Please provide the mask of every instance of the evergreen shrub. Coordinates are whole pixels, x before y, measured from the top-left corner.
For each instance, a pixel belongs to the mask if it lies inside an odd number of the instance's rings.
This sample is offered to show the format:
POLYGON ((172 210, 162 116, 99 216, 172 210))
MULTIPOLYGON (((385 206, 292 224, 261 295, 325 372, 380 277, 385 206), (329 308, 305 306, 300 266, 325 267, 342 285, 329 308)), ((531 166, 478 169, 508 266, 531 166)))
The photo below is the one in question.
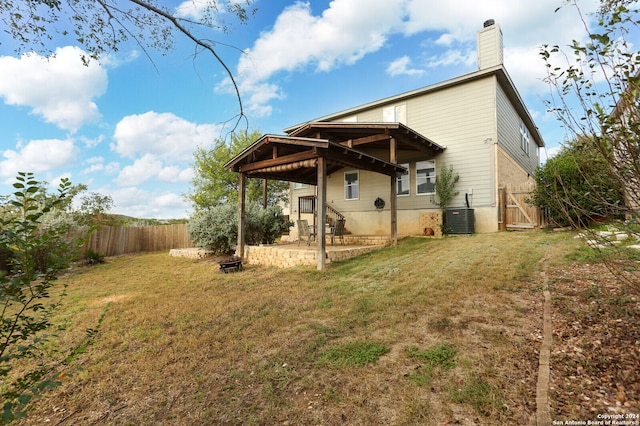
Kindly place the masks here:
MULTIPOLYGON (((237 244, 238 230, 238 214, 237 207, 232 204, 222 204, 197 213, 190 219, 187 228, 191 239, 197 247, 210 250, 217 254, 232 254, 235 250, 237 244)), ((245 242, 250 245, 261 244, 271 244, 292 226, 291 222, 285 219, 280 206, 271 206, 265 209, 253 204, 249 204, 245 212, 245 242)))

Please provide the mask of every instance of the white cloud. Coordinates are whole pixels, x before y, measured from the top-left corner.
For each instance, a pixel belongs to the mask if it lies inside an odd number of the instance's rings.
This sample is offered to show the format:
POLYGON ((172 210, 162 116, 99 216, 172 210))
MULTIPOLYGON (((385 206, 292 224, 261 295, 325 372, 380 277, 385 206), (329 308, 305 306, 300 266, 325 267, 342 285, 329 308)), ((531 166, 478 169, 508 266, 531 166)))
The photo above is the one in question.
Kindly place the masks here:
POLYGON ((446 46, 450 46, 455 42, 455 38, 452 34, 446 33, 447 34, 442 34, 435 42, 436 44, 446 46))
POLYGON ((410 68, 411 60, 408 56, 404 56, 391 62, 387 68, 387 73, 392 76, 406 75, 413 76, 419 76, 423 74, 424 70, 414 68, 410 68))
POLYGON ((170 162, 180 162, 191 161, 196 147, 206 147, 211 146, 220 134, 220 127, 212 124, 205 124, 199 125, 187 121, 170 113, 158 113, 151 111, 143 114, 124 117, 117 125, 114 134, 115 143, 111 145, 112 150, 124 157, 135 158, 140 155, 151 154, 156 158, 170 162))
POLYGON ((162 170, 158 173, 158 179, 162 182, 172 183, 181 182, 189 182, 193 179, 194 175, 193 168, 180 169, 179 167, 173 166, 162 168, 162 170))
POLYGON ((114 205, 113 213, 127 215, 140 218, 145 217, 150 217, 145 214, 150 210, 150 203, 153 201, 150 195, 147 191, 134 187, 127 187, 118 190, 112 191, 107 188, 102 188, 99 192, 106 195, 110 195, 113 199, 114 205))
POLYGON ((436 68, 461 64, 463 64, 468 67, 472 67, 476 62, 476 58, 477 56, 475 51, 468 51, 464 52, 457 49, 446 50, 446 52, 438 56, 434 56, 429 59, 427 67, 436 68))
POLYGON ((120 67, 121 65, 133 62, 141 56, 141 53, 137 50, 132 50, 125 54, 121 52, 111 52, 105 55, 101 56, 100 61, 101 65, 108 69, 112 69, 120 67))
POLYGON ((87 148, 94 148, 100 144, 104 139, 104 135, 101 135, 95 138, 88 138, 84 136, 80 136, 79 139, 87 148))
POLYGON ((68 46, 56 49, 55 56, 48 58, 33 54, 24 54, 19 58, 5 56, 0 58, 0 96, 4 98, 6 104, 30 107, 33 114, 42 116, 46 122, 55 124, 59 128, 75 132, 85 123, 94 122, 101 117, 94 99, 105 93, 107 86, 107 72, 95 61, 91 61, 87 67, 81 64, 80 56, 85 53, 77 47, 68 46))
MULTIPOLYGON (((407 19, 404 31, 408 34, 414 34, 426 31, 442 31, 444 39, 449 43, 454 42, 475 42, 476 31, 482 27, 485 20, 494 19, 501 27, 505 36, 505 45, 514 46, 538 45, 556 35, 569 34, 568 43, 573 38, 580 37, 583 31, 582 25, 572 6, 564 6, 558 13, 554 12, 563 2, 556 0, 541 0, 534 2, 519 0, 508 2, 501 0, 458 0, 454 2, 446 2, 435 0, 406 0, 407 19)), ((583 12, 593 12, 599 5, 598 0, 580 0, 580 6, 583 12)), ((568 40, 563 35, 562 40, 568 40)))
POLYGON ((170 193, 156 197, 156 202, 157 206, 164 208, 174 208, 178 207, 180 208, 184 208, 189 205, 184 201, 184 197, 178 194, 170 193))
MULTIPOLYGON (((475 46, 476 33, 487 19, 494 19, 503 29, 505 48, 505 65, 519 85, 535 91, 535 80, 540 78, 541 61, 537 49, 544 43, 568 43, 583 36, 584 30, 572 7, 566 6, 558 12, 554 12, 561 2, 557 0, 541 0, 536 2, 493 0, 459 0, 451 3, 438 0, 333 0, 321 14, 314 16, 309 2, 298 2, 284 9, 272 27, 261 35, 240 59, 237 65, 238 85, 250 112, 267 116, 271 111, 270 102, 287 97, 277 80, 281 73, 305 71, 309 68, 322 72, 353 64, 367 54, 384 48, 389 37, 437 33, 436 37, 425 44, 425 51, 435 46, 444 51, 428 59, 428 67, 462 65, 473 69, 476 61, 475 46), (528 52, 525 60, 520 52, 528 52)), ((592 12, 598 6, 598 0, 584 0, 579 3, 584 13, 592 12)), ((387 71, 402 74, 405 69, 417 75, 418 69, 403 68, 403 62, 397 62, 387 71)), ((228 78, 219 87, 225 90, 230 90, 228 78)))
POLYGON ((166 219, 186 217, 191 205, 179 195, 171 192, 161 193, 154 193, 146 191, 133 187, 129 187, 111 191, 107 188, 103 188, 98 192, 110 195, 114 201, 114 213, 127 215, 132 217, 166 219))
POLYGON ((122 186, 133 186, 141 184, 149 180, 160 173, 162 169, 162 162, 151 155, 146 155, 141 158, 136 160, 133 165, 124 167, 117 177, 118 184, 122 186))
POLYGON ((546 68, 544 62, 540 59, 539 50, 536 46, 528 46, 530 47, 508 48, 504 51, 506 67, 520 93, 524 94, 531 93, 542 93, 549 88, 547 84, 543 82, 543 78, 546 74, 546 68))
POLYGON ((562 151, 563 147, 559 145, 551 148, 545 148, 540 151, 541 163, 545 163, 548 159, 550 159, 554 157, 562 151))
POLYGON ((108 175, 113 175, 117 173, 120 169, 120 164, 117 162, 109 162, 105 167, 105 173, 108 175))
POLYGON ((191 168, 182 169, 174 165, 165 167, 162 161, 150 154, 147 154, 135 161, 133 165, 124 167, 117 177, 117 183, 121 186, 132 186, 139 185, 154 178, 161 182, 170 183, 189 182, 193 176, 193 172, 191 168))
POLYGON ((210 0, 186 0, 181 3, 176 7, 175 11, 175 15, 182 18, 187 18, 193 20, 198 21, 203 18, 203 17, 206 12, 208 4, 212 4, 210 0))
MULTIPOLYGON (((249 109, 253 111, 270 112, 266 102, 283 97, 280 86, 265 82, 281 71, 291 72, 304 69, 311 65, 318 71, 325 72, 340 66, 353 64, 369 53, 379 50, 385 43, 392 30, 401 26, 403 13, 400 0, 391 1, 351 0, 334 0, 321 16, 313 16, 310 3, 298 2, 286 8, 278 17, 272 29, 263 33, 250 49, 247 49, 238 64, 238 80, 241 93, 249 99, 249 109)), ((225 86, 229 90, 228 80, 225 86)))
POLYGON ((100 171, 104 171, 105 167, 103 163, 104 162, 104 158, 100 156, 96 156, 94 157, 90 157, 84 161, 90 165, 89 167, 82 170, 80 173, 84 175, 100 171))
POLYGON ((56 139, 32 140, 24 146, 21 142, 17 145, 15 150, 10 150, 0 151, 1 155, 6 159, 0 162, 0 176, 5 177, 13 177, 19 172, 27 171, 38 173, 49 171, 61 167, 68 166, 76 161, 77 151, 73 141, 69 139, 64 140, 56 139))
POLYGON ((89 167, 82 170, 81 173, 82 174, 88 174, 104 170, 104 165, 101 163, 97 163, 99 164, 93 164, 89 167))

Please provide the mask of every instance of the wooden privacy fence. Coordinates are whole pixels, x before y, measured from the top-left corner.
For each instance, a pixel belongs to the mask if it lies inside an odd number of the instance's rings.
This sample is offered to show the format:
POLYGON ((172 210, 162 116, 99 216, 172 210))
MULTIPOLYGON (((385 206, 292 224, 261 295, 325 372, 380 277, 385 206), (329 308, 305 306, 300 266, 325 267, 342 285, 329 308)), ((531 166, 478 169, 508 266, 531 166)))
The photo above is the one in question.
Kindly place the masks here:
POLYGON ((132 253, 168 250, 176 248, 185 248, 192 247, 192 243, 188 236, 186 224, 174 224, 169 225, 134 227, 120 227, 104 226, 92 233, 89 239, 83 248, 83 251, 90 250, 109 256, 113 256, 132 253))
POLYGON ((527 201, 532 195, 532 188, 519 188, 499 187, 500 210, 500 218, 499 222, 501 230, 518 230, 539 229, 548 224, 548 217, 537 207, 529 204, 527 201))

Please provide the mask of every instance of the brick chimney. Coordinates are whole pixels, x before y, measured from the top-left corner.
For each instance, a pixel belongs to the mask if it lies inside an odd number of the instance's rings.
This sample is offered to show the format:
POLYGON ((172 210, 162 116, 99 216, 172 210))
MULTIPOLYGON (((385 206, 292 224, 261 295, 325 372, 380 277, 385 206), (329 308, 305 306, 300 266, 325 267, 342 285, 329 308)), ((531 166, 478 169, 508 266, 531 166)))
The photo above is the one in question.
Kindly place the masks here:
POLYGON ((485 21, 482 28, 477 33, 477 45, 478 69, 484 69, 503 64, 503 37, 502 32, 499 26, 493 19, 485 21))

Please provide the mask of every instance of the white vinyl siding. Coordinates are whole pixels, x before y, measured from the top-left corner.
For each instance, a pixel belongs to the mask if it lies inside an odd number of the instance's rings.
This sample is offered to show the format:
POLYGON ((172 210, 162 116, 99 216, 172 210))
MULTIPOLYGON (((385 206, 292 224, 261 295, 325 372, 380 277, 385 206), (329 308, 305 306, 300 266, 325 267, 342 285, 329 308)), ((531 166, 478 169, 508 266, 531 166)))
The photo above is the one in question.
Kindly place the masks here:
POLYGON ((478 57, 478 69, 484 69, 496 66, 504 63, 503 58, 503 34, 498 24, 481 29, 478 33, 477 53, 478 57))
POLYGON ((451 164, 461 177, 457 187, 461 193, 452 200, 451 206, 456 207, 465 205, 464 189, 473 188, 473 202, 476 207, 496 204, 494 144, 497 139, 496 126, 495 93, 497 81, 494 77, 473 81, 461 86, 452 87, 407 100, 408 123, 411 128, 447 149, 436 157, 438 164, 451 164))
POLYGON ((529 139, 529 152, 526 152, 523 145, 523 138, 522 127, 524 123, 502 89, 498 87, 497 94, 497 117, 498 139, 500 146, 507 152, 509 156, 521 166, 529 175, 534 175, 539 162, 538 155, 538 151, 535 143, 530 140, 530 132, 526 128, 529 139))
MULTIPOLYGON (((414 209, 437 208, 430 197, 417 194, 417 189, 415 165, 419 161, 435 160, 437 165, 451 164, 460 177, 457 187, 459 194, 452 200, 451 207, 459 207, 465 204, 464 194, 471 188, 473 192, 473 206, 478 207, 497 205, 495 146, 499 139, 496 118, 496 95, 498 84, 495 75, 420 95, 397 102, 357 111, 359 122, 379 122, 383 117, 383 109, 402 104, 406 105, 407 125, 446 149, 434 158, 419 152, 404 151, 398 153, 397 163, 411 163, 411 171, 410 195, 399 197, 398 209, 414 209)), ((389 176, 360 171, 360 181, 366 185, 360 193, 358 202, 348 202, 348 206, 334 206, 339 209, 344 207, 350 211, 358 207, 365 211, 373 210, 373 202, 377 196, 387 200, 389 196, 389 176)), ((366 150, 366 152, 384 159, 389 160, 388 151, 366 150)), ((343 199, 343 185, 340 177, 337 188, 340 192, 333 197, 343 199)), ((519 138, 518 123, 516 121, 515 133, 519 138)))
POLYGON ((382 122, 382 111, 379 109, 374 109, 372 110, 359 111, 357 115, 358 122, 382 122))

